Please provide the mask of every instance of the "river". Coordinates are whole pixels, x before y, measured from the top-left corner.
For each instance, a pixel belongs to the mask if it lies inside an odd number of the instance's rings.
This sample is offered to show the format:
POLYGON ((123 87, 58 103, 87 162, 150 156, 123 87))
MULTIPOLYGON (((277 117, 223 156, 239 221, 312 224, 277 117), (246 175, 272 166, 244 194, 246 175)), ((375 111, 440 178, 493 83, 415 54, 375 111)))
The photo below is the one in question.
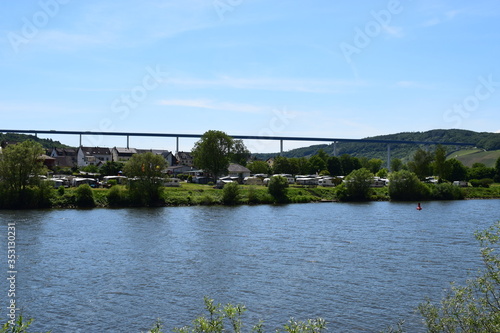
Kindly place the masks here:
MULTIPOLYGON (((224 207, 171 207, 148 209, 121 209, 0 211, 3 240, 1 246, 3 275, 7 277, 7 224, 16 224, 16 303, 25 316, 34 318, 33 331, 72 332, 141 332, 151 328, 157 317, 163 320, 166 331, 186 325, 203 312, 203 297, 207 295, 222 303, 243 303, 248 309, 243 318, 247 326, 264 319, 265 331, 275 331, 291 317, 298 319, 324 317, 330 332, 377 332, 404 319, 408 332, 424 332, 421 319, 414 309, 428 297, 438 301, 451 281, 462 283, 480 267, 479 246, 473 234, 490 226, 500 219, 500 200, 466 200, 422 203, 423 210, 417 211, 414 203, 371 202, 367 203, 329 203, 224 207)), ((7 318, 8 292, 9 286, 5 278, 0 281, 2 318, 7 318)))

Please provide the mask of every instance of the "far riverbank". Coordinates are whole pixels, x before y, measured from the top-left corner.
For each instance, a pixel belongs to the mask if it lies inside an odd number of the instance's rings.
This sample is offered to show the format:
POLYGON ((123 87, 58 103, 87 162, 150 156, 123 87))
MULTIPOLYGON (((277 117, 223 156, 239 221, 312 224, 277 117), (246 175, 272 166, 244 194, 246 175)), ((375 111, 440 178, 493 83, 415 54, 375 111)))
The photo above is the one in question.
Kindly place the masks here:
MULTIPOLYGON (((216 189, 211 186, 188 183, 182 183, 180 187, 166 187, 162 192, 161 199, 154 206, 186 206, 209 205, 224 205, 222 189, 216 189)), ((338 202, 337 187, 289 186, 286 199, 280 203, 338 202)), ((239 185, 239 195, 235 205, 273 204, 277 202, 268 192, 267 186, 259 186, 239 185)), ((115 193, 119 194, 118 200, 108 200, 111 189, 104 188, 92 189, 95 205, 90 206, 108 208, 130 207, 139 206, 127 199, 127 189, 123 186, 116 186, 115 193)), ((500 184, 495 184, 488 188, 472 187, 462 188, 464 199, 500 199, 500 184)), ((63 191, 57 191, 51 201, 51 208, 74 208, 78 207, 74 188, 67 188, 63 191)), ((391 201, 387 187, 371 188, 370 201, 391 201)), ((436 198, 429 198, 425 200, 436 200, 436 198)))

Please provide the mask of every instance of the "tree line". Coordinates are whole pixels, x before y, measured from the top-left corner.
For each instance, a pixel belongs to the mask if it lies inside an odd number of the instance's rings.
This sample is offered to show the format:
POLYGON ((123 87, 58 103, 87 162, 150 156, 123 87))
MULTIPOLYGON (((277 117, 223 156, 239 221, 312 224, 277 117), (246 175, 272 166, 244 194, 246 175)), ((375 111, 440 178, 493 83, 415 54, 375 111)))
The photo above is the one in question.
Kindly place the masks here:
MULTIPOLYGON (((330 156, 320 149, 318 153, 308 158, 304 157, 298 157, 289 158, 282 156, 277 156, 274 160, 272 166, 263 161, 252 161, 246 166, 254 173, 277 174, 314 174, 338 176, 348 176, 352 171, 364 168, 377 176, 386 177, 389 172, 381 159, 361 157, 356 157, 346 154, 339 156, 330 156)), ((394 172, 405 170, 413 172, 421 180, 431 176, 437 176, 440 182, 449 181, 467 181, 475 179, 489 179, 500 183, 500 157, 496 162, 495 167, 490 168, 478 162, 469 168, 457 159, 447 159, 446 149, 442 146, 438 146, 432 151, 419 148, 407 163, 397 158, 392 159, 390 165, 390 171, 394 172)))
MULTIPOLYGON (((390 170, 384 168, 382 159, 357 158, 346 154, 340 156, 330 156, 321 150, 309 158, 289 158, 277 155, 271 166, 264 161, 250 160, 250 153, 241 140, 234 140, 222 131, 208 131, 196 143, 192 151, 195 164, 216 179, 227 171, 229 163, 233 162, 245 165, 255 174, 313 174, 337 176, 345 176, 345 181, 336 189, 337 199, 342 200, 370 200, 370 187, 374 176, 390 178, 389 195, 391 199, 400 200, 437 199, 454 199, 463 197, 456 188, 446 186, 453 181, 469 181, 474 186, 488 187, 491 183, 500 181, 500 157, 496 162, 496 167, 489 168, 481 164, 476 164, 469 168, 456 159, 446 159, 446 149, 438 145, 433 152, 419 148, 408 163, 404 163, 399 159, 392 159, 390 170), (421 181, 432 175, 437 177, 441 186, 425 186, 421 181)), ((0 208, 28 208, 51 207, 54 192, 50 183, 42 180, 40 176, 48 172, 40 157, 44 151, 40 144, 32 141, 26 141, 15 145, 8 145, 0 156, 0 208)), ((107 203, 112 206, 147 206, 165 204, 162 197, 164 173, 167 163, 164 157, 150 153, 134 154, 127 163, 109 162, 96 169, 106 175, 115 175, 122 170, 129 179, 127 189, 116 187, 111 189, 107 198, 107 203)), ((68 201, 77 206, 93 206, 92 191, 84 186, 73 196, 68 201)), ((274 180, 270 185, 272 197, 279 202, 287 202, 285 180, 274 180)), ((229 203, 236 203, 237 190, 228 190, 228 194, 223 201, 229 203)), ((64 188, 59 190, 59 195, 64 196, 64 188)))

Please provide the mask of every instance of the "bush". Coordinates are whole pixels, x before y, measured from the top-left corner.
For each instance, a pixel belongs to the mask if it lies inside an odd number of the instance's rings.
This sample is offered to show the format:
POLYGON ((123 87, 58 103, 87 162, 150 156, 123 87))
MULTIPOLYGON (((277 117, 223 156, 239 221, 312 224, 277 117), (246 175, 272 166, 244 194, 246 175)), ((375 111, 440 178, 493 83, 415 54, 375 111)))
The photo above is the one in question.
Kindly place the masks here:
POLYGON ((107 183, 108 187, 112 187, 118 184, 117 180, 115 179, 110 179, 107 183))
POLYGON ((124 187, 118 186, 114 186, 109 189, 109 191, 107 194, 107 199, 109 206, 114 207, 120 206, 124 206, 128 205, 128 199, 126 190, 122 188, 124 187))
POLYGON ((287 200, 287 194, 289 185, 288 182, 287 178, 286 178, 282 176, 273 176, 272 178, 271 176, 268 186, 268 191, 270 195, 274 198, 276 202, 286 202, 287 200))
POLYGON ((373 180, 373 174, 369 170, 365 168, 361 168, 353 171, 345 178, 344 187, 341 187, 337 193, 341 195, 337 197, 341 200, 348 201, 365 201, 370 198, 370 194, 371 184, 373 180))
POLYGON ((238 203, 240 196, 240 188, 238 184, 233 182, 232 183, 228 183, 224 185, 223 190, 223 196, 222 200, 224 204, 229 205, 233 205, 237 203, 238 203))
POLYGON ((489 188, 492 183, 493 185, 493 179, 485 178, 481 179, 471 179, 470 182, 472 187, 480 187, 489 188))
POLYGON ((64 186, 60 186, 57 191, 59 195, 59 196, 63 196, 65 193, 65 188, 64 186))
POLYGON ((452 185, 453 184, 447 183, 443 183, 435 185, 431 189, 431 193, 432 199, 439 200, 457 200, 464 199, 464 193, 460 187, 452 185))
MULTIPOLYGON (((34 319, 24 320, 22 315, 19 315, 19 316, 15 322, 11 321, 6 322, 1 328, 0 326, 0 333, 25 333, 29 332, 27 330, 32 323, 34 319)), ((46 332, 49 333, 51 332, 46 332)))
MULTIPOLYGON (((205 332, 218 333, 229 332, 238 333, 242 333, 243 324, 242 317, 246 310, 246 306, 238 304, 236 305, 228 304, 223 306, 220 304, 214 304, 213 300, 205 296, 204 301, 208 316, 201 316, 192 321, 192 327, 186 326, 179 328, 175 328, 173 332, 180 333, 207 333, 205 332)), ((290 333, 322 333, 326 328, 326 323, 324 319, 320 318, 314 319, 310 319, 306 321, 297 321, 292 318, 283 326, 283 331, 290 333)), ((261 321, 252 327, 251 332, 263 333, 263 322, 261 321)), ((151 331, 153 333, 161 333, 162 325, 160 321, 157 321, 151 331)), ((280 333, 282 330, 276 330, 276 333, 280 333)))
POLYGON ((158 206, 164 203, 162 196, 164 191, 164 187, 159 184, 151 184, 150 182, 143 180, 135 180, 128 183, 128 193, 129 203, 134 206, 158 206))
POLYGON ((82 184, 75 190, 76 204, 77 206, 82 207, 93 207, 95 206, 95 202, 93 193, 91 187, 87 184, 82 184))
POLYGON ((216 203, 217 203, 216 199, 212 196, 208 194, 205 194, 198 199, 198 204, 203 205, 212 205, 216 203))
POLYGON ((480 242, 482 261, 484 266, 480 276, 476 278, 467 280, 465 286, 452 286, 440 303, 436 305, 428 301, 420 305, 419 309, 429 332, 500 332, 500 309, 499 305, 500 293, 500 257, 498 253, 500 237, 500 222, 497 222, 493 227, 480 233, 476 233, 476 239, 480 242))
POLYGON ((183 181, 188 179, 189 175, 185 174, 179 174, 175 177, 183 181))
POLYGON ((416 174, 412 172, 405 170, 400 171, 394 172, 390 175, 389 190, 389 195, 392 201, 393 200, 409 201, 416 200, 420 200, 428 198, 430 195, 430 191, 428 187, 420 181, 416 174))

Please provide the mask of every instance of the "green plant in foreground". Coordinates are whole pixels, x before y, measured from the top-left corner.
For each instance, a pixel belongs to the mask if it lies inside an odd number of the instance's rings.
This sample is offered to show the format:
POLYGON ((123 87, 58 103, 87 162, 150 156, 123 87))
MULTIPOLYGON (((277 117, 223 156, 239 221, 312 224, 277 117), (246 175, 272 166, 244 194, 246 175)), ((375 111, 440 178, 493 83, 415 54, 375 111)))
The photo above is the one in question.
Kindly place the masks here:
POLYGON ((500 221, 487 230, 476 234, 476 238, 481 244, 481 251, 484 267, 479 277, 468 280, 465 286, 457 286, 453 285, 441 302, 437 305, 428 301, 420 305, 418 309, 423 316, 428 332, 500 332, 500 257, 498 253, 500 236, 500 221))
MULTIPOLYGON (((24 320, 22 315, 20 315, 17 320, 13 325, 10 322, 6 322, 2 327, 1 326, 0 333, 28 333, 27 329, 28 329, 31 324, 33 320, 34 319, 30 319, 26 321, 24 320)), ((46 333, 50 333, 50 330, 49 332, 46 333)))
MULTIPOLYGON (((204 301, 208 316, 201 316, 197 318, 192 322, 192 326, 185 326, 181 328, 175 328, 173 332, 180 333, 221 333, 226 332, 241 333, 243 329, 242 315, 246 310, 245 306, 239 304, 235 305, 229 304, 223 306, 219 303, 215 304, 213 299, 205 297, 204 301)), ((310 319, 306 321, 297 321, 292 318, 283 327, 283 332, 294 333, 320 333, 326 329, 326 323, 322 318, 314 319, 310 319)), ((263 322, 260 321, 250 329, 252 332, 263 333, 263 322)), ((155 333, 161 333, 158 321, 150 332, 155 333)))

